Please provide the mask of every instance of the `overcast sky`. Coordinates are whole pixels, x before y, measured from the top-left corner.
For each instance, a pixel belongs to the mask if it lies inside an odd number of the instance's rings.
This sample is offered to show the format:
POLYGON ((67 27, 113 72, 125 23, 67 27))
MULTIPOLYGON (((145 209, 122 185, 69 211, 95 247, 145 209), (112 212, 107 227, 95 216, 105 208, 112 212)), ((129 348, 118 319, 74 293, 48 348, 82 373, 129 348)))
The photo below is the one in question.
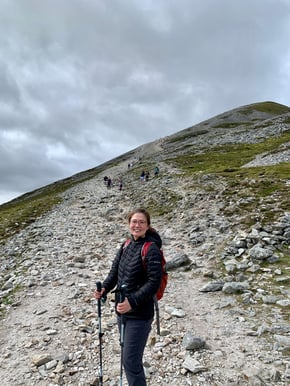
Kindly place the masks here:
POLYGON ((290 0, 90 0, 0 0, 0 204, 27 192, 98 165, 140 145, 171 134, 228 110, 242 105, 269 100, 290 106, 290 0))

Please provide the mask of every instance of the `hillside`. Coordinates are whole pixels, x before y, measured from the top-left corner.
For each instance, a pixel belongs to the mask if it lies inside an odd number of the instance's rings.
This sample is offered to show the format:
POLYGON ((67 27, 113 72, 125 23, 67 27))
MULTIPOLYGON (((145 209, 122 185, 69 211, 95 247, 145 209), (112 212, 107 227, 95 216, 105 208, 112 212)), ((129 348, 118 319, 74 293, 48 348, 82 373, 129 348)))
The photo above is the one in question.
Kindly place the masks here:
MULTIPOLYGON (((0 376, 4 386, 27 385, 98 385, 99 348, 97 314, 92 292, 97 279, 103 280, 119 244, 128 236, 125 215, 134 207, 145 206, 152 214, 153 224, 162 236, 170 277, 166 294, 160 303, 161 337, 153 328, 145 357, 145 366, 149 385, 229 385, 284 385, 290 382, 290 267, 289 263, 290 225, 290 108, 270 101, 240 107, 224 113, 167 137, 144 145, 99 166, 24 195, 0 207, 1 273, 1 325, 0 329, 1 355, 0 376), (111 176, 116 184, 110 191, 102 181, 105 175, 111 176), (150 180, 143 184, 138 180, 142 170, 150 170, 150 180), (192 337, 201 344, 193 349, 187 346, 192 337), (159 177, 154 177, 153 170, 157 164, 160 169, 159 177), (123 191, 117 190, 120 177, 123 181, 123 191)), ((118 385, 120 351, 113 306, 110 298, 103 307, 104 355, 104 385, 118 385)))

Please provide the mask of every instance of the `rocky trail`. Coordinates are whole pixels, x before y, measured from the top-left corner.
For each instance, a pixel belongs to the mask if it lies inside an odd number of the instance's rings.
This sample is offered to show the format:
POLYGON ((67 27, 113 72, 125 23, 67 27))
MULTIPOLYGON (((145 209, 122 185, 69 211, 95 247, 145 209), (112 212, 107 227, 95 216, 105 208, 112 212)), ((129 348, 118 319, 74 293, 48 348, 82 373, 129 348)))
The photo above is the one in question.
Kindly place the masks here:
MULTIPOLYGON (((265 300, 268 294, 259 286, 263 281, 263 275, 284 276, 279 272, 254 271, 250 290, 246 285, 242 267, 235 282, 245 284, 241 294, 208 287, 210 283, 224 286, 225 281, 216 271, 216 257, 226 245, 226 241, 236 235, 236 226, 221 214, 225 204, 219 196, 206 195, 197 188, 190 196, 183 187, 189 182, 184 180, 179 184, 169 176, 173 171, 167 170, 167 178, 158 180, 153 178, 144 184, 132 180, 127 172, 122 193, 115 187, 108 191, 103 182, 103 175, 80 184, 65 193, 65 200, 51 212, 38 220, 1 247, 2 270, 1 277, 4 283, 1 292, 2 297, 19 286, 22 290, 17 292, 13 304, 5 307, 6 314, 0 326, 1 357, 0 372, 1 386, 98 385, 99 347, 97 307, 92 295, 96 280, 103 280, 117 249, 127 236, 126 214, 137 204, 142 205, 165 186, 183 198, 178 207, 173 205, 171 220, 153 216, 152 222, 163 238, 165 255, 168 261, 175 262, 177 266, 169 271, 169 283, 164 297, 160 302, 161 337, 157 335, 155 323, 143 358, 149 386, 185 386, 288 385, 290 378, 289 350, 290 344, 290 324, 285 321, 285 310, 290 301, 289 288, 281 283, 281 296, 271 303, 265 300)), ((113 303, 110 295, 102 308, 104 386, 115 386, 119 384, 120 348, 113 303)), ((123 165, 106 172, 117 178, 128 165, 123 165)), ((289 229, 290 218, 287 223, 283 229, 289 229)), ((231 273, 229 263, 225 268, 231 273)))

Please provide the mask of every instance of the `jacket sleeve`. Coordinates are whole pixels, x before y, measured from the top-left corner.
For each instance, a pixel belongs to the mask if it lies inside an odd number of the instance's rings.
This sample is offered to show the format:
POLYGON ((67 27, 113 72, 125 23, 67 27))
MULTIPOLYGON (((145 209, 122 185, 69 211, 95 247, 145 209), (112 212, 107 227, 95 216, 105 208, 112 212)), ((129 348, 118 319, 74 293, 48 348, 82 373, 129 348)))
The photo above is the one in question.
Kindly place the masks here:
POLYGON ((146 281, 136 292, 130 294, 129 293, 127 297, 130 304, 133 309, 135 308, 143 302, 147 300, 152 298, 156 293, 160 285, 162 276, 161 255, 160 250, 154 242, 149 246, 147 254, 145 257, 146 281))
POLYGON ((118 276, 118 269, 120 260, 123 250, 123 244, 118 251, 113 262, 110 270, 107 276, 102 285, 105 289, 106 293, 110 292, 113 288, 114 289, 117 284, 118 276))

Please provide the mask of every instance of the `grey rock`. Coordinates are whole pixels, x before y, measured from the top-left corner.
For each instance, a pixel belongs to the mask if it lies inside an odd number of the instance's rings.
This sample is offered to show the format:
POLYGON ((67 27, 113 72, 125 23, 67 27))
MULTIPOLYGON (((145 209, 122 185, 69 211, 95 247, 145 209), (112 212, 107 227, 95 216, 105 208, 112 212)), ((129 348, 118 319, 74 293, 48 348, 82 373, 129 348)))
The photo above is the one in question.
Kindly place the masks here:
POLYGON ((225 283, 222 289, 223 292, 227 294, 238 294, 243 293, 249 289, 249 283, 247 282, 227 282, 229 283, 225 283))
POLYGON ((176 254, 172 259, 167 261, 166 266, 166 270, 169 271, 176 269, 180 267, 186 266, 190 264, 191 264, 191 260, 189 258, 186 254, 176 254))
POLYGON ((196 350, 200 349, 204 347, 206 342, 205 341, 203 338, 195 336, 190 332, 188 332, 184 335, 182 343, 183 347, 187 350, 196 350))
POLYGON ((261 246, 257 244, 258 245, 254 245, 249 251, 249 254, 252 258, 254 260, 265 260, 269 258, 273 255, 273 251, 271 249, 262 247, 261 246))
POLYGON ((204 285, 201 289, 198 290, 201 292, 213 292, 220 291, 222 290, 225 283, 224 281, 214 281, 209 283, 208 283, 204 285))
POLYGON ((36 365, 38 367, 43 365, 51 361, 52 359, 51 355, 49 354, 45 354, 45 353, 43 354, 38 354, 33 356, 32 359, 32 363, 36 365))
POLYGON ((183 367, 188 370, 192 373, 195 374, 205 371, 207 371, 207 367, 198 362, 197 360, 188 356, 185 359, 184 363, 183 361, 183 367))

